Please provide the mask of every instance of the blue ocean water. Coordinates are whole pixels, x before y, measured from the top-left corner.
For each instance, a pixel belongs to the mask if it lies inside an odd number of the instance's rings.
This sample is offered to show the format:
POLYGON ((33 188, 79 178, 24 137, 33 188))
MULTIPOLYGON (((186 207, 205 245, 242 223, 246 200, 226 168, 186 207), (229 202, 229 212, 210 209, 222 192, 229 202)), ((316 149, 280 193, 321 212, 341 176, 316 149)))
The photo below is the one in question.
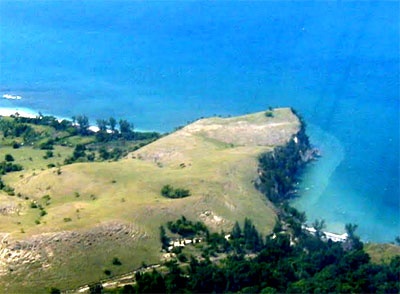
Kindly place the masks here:
POLYGON ((64 117, 80 114, 87 114, 93 120, 111 116, 128 119, 139 129, 167 131, 200 117, 214 115, 235 115, 262 110, 270 106, 292 106, 300 112, 308 123, 312 142, 321 149, 323 157, 308 168, 301 185, 302 197, 295 201, 296 206, 305 210, 310 221, 319 218, 325 219, 329 229, 341 232, 345 223, 359 223, 358 232, 365 241, 391 241, 400 233, 399 132, 399 3, 386 1, 158 1, 93 0, 89 1, 18 0, 14 1, 0 0, 0 94, 22 95, 22 100, 0 99, 0 107, 23 108, 64 117))

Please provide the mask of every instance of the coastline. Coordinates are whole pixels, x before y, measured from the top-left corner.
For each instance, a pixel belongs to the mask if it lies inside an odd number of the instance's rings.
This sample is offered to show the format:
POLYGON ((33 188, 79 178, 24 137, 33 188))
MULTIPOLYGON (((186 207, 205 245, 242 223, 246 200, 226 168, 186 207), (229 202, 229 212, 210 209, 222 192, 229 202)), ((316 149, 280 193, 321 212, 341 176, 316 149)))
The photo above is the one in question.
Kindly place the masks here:
MULTIPOLYGON (((37 113, 30 109, 24 108, 12 108, 0 107, 0 118, 2 117, 6 117, 17 116, 27 118, 35 118, 39 116, 39 112, 37 112, 37 113)), ((99 132, 99 127, 95 125, 90 125, 87 129, 95 133, 99 132)), ((52 115, 46 114, 42 114, 45 116, 52 116, 56 118, 60 122, 64 120, 71 121, 71 119, 69 119, 52 115)))
MULTIPOLYGON (((31 109, 27 108, 22 108, 0 107, 0 118, 3 117, 8 117, 15 116, 17 113, 19 117, 30 118, 35 118, 39 116, 40 111, 35 111, 31 109)), ((66 120, 68 121, 72 121, 71 119, 54 115, 45 113, 47 114, 43 114, 41 115, 47 116, 51 116, 55 117, 58 121, 66 120)), ((99 127, 96 125, 91 123, 88 128, 88 130, 93 131, 91 132, 96 133, 99 131, 99 127)), ((153 132, 155 131, 149 130, 136 129, 133 131, 138 132, 153 132)))
POLYGON ((38 113, 36 113, 32 110, 27 108, 14 108, 0 107, 0 117, 4 116, 9 117, 17 114, 17 112, 19 116, 29 118, 34 118, 38 116, 38 113))

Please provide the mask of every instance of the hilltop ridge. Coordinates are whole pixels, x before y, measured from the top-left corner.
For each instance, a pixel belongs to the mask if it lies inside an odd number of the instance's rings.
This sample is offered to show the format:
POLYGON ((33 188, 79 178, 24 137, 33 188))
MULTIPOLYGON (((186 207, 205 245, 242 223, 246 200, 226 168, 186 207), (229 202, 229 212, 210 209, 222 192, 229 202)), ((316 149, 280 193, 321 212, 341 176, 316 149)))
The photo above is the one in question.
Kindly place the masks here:
POLYGON ((114 269, 115 273, 123 273, 139 267, 143 261, 150 263, 157 262, 161 256, 159 249, 159 226, 182 215, 202 221, 214 230, 230 230, 236 220, 242 222, 249 215, 263 234, 270 232, 275 222, 275 214, 272 207, 263 195, 255 189, 254 182, 257 177, 257 160, 259 155, 289 141, 299 131, 300 121, 288 107, 272 110, 272 117, 262 112, 238 117, 201 119, 131 153, 125 158, 115 162, 101 162, 77 163, 61 167, 58 173, 56 168, 39 171, 26 170, 2 177, 23 197, 19 198, 1 195, 1 205, 13 202, 19 208, 17 213, 0 216, 3 236, 0 265, 4 291, 16 290, 13 285, 25 285, 24 276, 37 277, 35 287, 46 287, 49 281, 56 281, 58 288, 75 286, 104 278, 103 269, 115 255, 122 259, 122 266, 114 269), (182 199, 170 199, 162 196, 159 191, 166 185, 190 190, 190 196, 182 199), (35 211, 29 206, 32 201, 41 202, 46 194, 51 198, 39 225, 34 223, 35 211), (65 264, 61 270, 56 266, 65 264), (32 266, 21 266, 25 262, 32 266), (23 200, 25 196, 29 197, 28 201, 23 200))

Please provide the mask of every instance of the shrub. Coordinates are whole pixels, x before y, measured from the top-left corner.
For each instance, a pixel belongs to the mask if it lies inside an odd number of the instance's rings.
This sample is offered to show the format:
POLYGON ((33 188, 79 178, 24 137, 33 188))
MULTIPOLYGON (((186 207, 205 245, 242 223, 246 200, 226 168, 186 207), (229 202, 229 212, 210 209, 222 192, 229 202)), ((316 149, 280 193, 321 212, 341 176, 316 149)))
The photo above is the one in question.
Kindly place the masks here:
POLYGON ((265 116, 270 118, 274 117, 274 114, 272 110, 269 110, 265 112, 265 116))
POLYGON ((105 275, 110 276, 111 275, 111 271, 107 269, 105 269, 104 272, 105 275))
POLYGON ((40 143, 39 148, 43 150, 52 150, 54 149, 53 144, 54 144, 54 140, 50 139, 47 140, 47 141, 40 143))
POLYGON ((101 283, 96 283, 89 286, 89 293, 91 294, 95 294, 102 293, 103 287, 101 283))
POLYGON ((172 186, 168 185, 166 185, 162 187, 161 192, 162 196, 167 197, 171 197, 172 193, 173 195, 173 190, 172 186))
POLYGON ((65 223, 66 222, 71 222, 72 220, 72 219, 68 217, 63 219, 65 223))
POLYGON ((62 292, 57 288, 52 287, 50 290, 50 294, 59 294, 62 292))
POLYGON ((10 154, 6 154, 5 157, 5 161, 10 162, 14 161, 14 159, 12 155, 10 154))
POLYGON ((46 203, 47 206, 48 204, 47 203, 51 200, 51 196, 47 194, 47 195, 42 196, 42 198, 46 203))
POLYGON ((112 264, 115 265, 119 266, 122 265, 121 261, 116 257, 114 257, 112 261, 112 264))
POLYGON ((3 191, 5 192, 10 196, 15 196, 14 188, 11 187, 7 185, 8 186, 3 187, 3 191))
POLYGON ((181 253, 177 255, 177 257, 180 262, 187 262, 188 260, 188 259, 185 254, 181 253))
POLYGON ((46 154, 42 157, 45 159, 52 158, 54 155, 52 151, 50 150, 48 150, 44 153, 46 154))
POLYGON ((169 185, 165 185, 161 190, 161 195, 168 198, 182 198, 190 196, 190 192, 188 189, 178 188, 174 189, 173 187, 169 185))

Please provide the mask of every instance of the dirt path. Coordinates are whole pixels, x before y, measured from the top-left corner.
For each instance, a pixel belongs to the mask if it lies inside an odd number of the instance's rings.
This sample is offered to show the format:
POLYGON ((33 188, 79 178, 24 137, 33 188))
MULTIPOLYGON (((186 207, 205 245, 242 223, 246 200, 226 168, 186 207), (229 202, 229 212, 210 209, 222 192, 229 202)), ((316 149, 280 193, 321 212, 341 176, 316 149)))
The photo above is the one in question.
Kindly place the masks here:
MULTIPOLYGON (((108 289, 120 287, 134 283, 135 274, 139 272, 144 272, 152 270, 160 267, 160 264, 154 264, 146 267, 142 267, 134 271, 124 274, 120 276, 110 278, 99 282, 102 285, 104 289, 108 289)), ((89 291, 89 285, 85 285, 75 289, 63 291, 63 293, 88 293, 89 291)))

